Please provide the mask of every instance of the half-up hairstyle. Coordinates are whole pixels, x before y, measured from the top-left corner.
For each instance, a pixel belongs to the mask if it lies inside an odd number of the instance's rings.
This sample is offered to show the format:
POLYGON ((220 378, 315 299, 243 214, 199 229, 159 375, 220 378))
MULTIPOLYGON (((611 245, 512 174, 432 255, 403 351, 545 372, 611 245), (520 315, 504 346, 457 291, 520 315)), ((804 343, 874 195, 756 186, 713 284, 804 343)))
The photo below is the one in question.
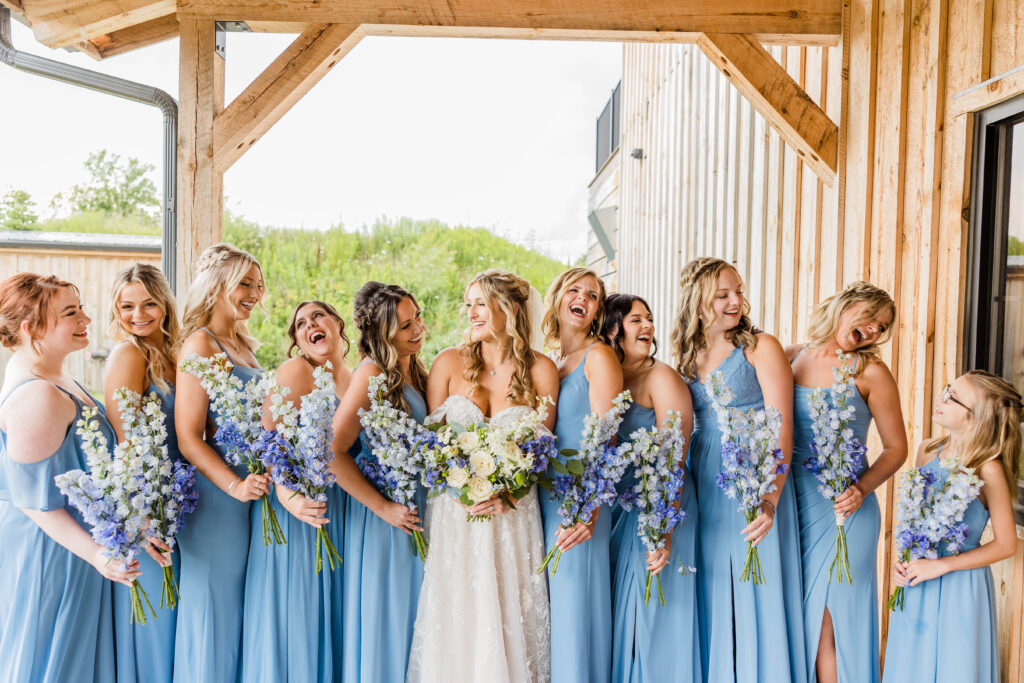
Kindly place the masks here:
POLYGON ((542 331, 544 335, 545 344, 551 349, 560 351, 560 331, 559 310, 561 300, 568 289, 578 281, 588 276, 594 278, 598 284, 599 298, 595 315, 588 333, 588 339, 600 341, 606 313, 606 289, 603 281, 594 270, 580 267, 575 267, 567 270, 557 277, 550 287, 545 298, 545 311, 542 322, 542 331))
MULTIPOLYGON (((221 243, 205 249, 200 256, 196 268, 196 275, 187 292, 182 320, 181 343, 194 332, 208 325, 212 317, 215 305, 223 294, 234 290, 245 277, 248 270, 254 265, 262 269, 257 259, 247 252, 225 243, 221 243)), ((249 333, 246 321, 236 320, 234 326, 235 334, 251 353, 255 353, 259 346, 258 341, 249 333)))
POLYGON ((36 341, 42 337, 49 326, 49 320, 54 298, 60 289, 69 288, 79 295, 78 287, 53 275, 44 276, 28 272, 20 272, 0 281, 0 344, 13 351, 20 344, 19 329, 22 322, 27 321, 33 350, 40 352, 36 341))
POLYGON ((286 355, 290 358, 293 357, 293 353, 297 351, 299 357, 305 356, 298 345, 296 324, 299 311, 304 307, 308 305, 314 305, 321 308, 332 318, 339 324, 339 331, 341 340, 344 346, 343 357, 347 356, 351 346, 350 341, 346 333, 344 320, 335 307, 321 300, 306 300, 298 304, 293 311, 289 321, 287 332, 290 341, 290 345, 286 355))
POLYGON ((165 376, 166 371, 176 368, 176 349, 179 342, 180 332, 175 299, 166 278, 158 268, 149 264, 137 263, 118 272, 113 283, 109 327, 110 335, 120 341, 127 341, 137 348, 143 357, 149 378, 163 392, 169 389, 165 376), (163 312, 161 327, 163 339, 161 345, 156 345, 146 337, 140 337, 129 332, 122 325, 119 314, 119 298, 125 286, 131 283, 138 283, 142 285, 149 296, 163 312))
MULTIPOLYGON (((1024 406, 1021 395, 1009 382, 998 376, 983 370, 972 370, 963 374, 976 391, 977 399, 970 408, 969 424, 963 435, 958 455, 959 463, 975 471, 988 461, 999 459, 1013 498, 1016 499, 1017 481, 1020 471, 1022 440, 1021 424, 1024 419, 1024 406)), ((948 443, 951 439, 948 435, 927 444, 925 451, 931 452, 948 443)))
MULTIPOLYGON (((535 405, 536 393, 531 373, 534 357, 531 345, 532 326, 528 306, 531 288, 529 282, 515 274, 501 269, 488 269, 476 275, 468 285, 478 284, 489 311, 501 311, 506 317, 505 330, 494 330, 511 338, 513 370, 506 399, 509 405, 535 405)), ((467 328, 459 351, 466 365, 463 376, 470 384, 473 394, 480 389, 479 377, 485 366, 482 354, 482 342, 472 339, 471 328, 467 328)))
MULTIPOLYGON (((624 319, 629 316, 633 306, 638 301, 651 313, 651 308, 644 299, 636 295, 621 293, 616 293, 608 296, 605 302, 605 316, 601 334, 619 359, 620 363, 624 360, 624 353, 622 349, 622 344, 625 334, 623 323, 624 319)), ((652 364, 654 363, 654 356, 657 352, 657 341, 655 337, 652 341, 651 354, 649 358, 652 364)))
MULTIPOLYGON (((358 348, 362 358, 373 362, 385 377, 383 398, 391 402, 393 406, 408 412, 410 408, 404 396, 406 380, 393 340, 399 330, 398 305, 405 299, 409 299, 419 311, 420 306, 412 294, 398 285, 369 281, 362 286, 355 295, 353 320, 360 333, 358 348)), ((408 382, 419 392, 425 396, 427 375, 424 364, 416 353, 410 357, 408 382)))
MULTIPOLYGON (((685 379, 697 380, 696 359, 699 352, 708 346, 707 329, 714 321, 712 302, 718 287, 718 280, 721 273, 729 268, 740 275, 733 265, 721 259, 710 257, 702 257, 690 261, 683 269, 680 276, 680 302, 671 339, 673 356, 676 369, 685 379)), ((727 337, 736 347, 754 349, 756 345, 756 330, 749 317, 749 303, 745 296, 739 323, 727 332, 727 337)))
POLYGON ((816 347, 826 343, 835 337, 841 317, 846 310, 858 304, 866 304, 854 326, 872 320, 884 312, 888 312, 892 320, 890 324, 871 345, 857 349, 853 354, 855 358, 855 375, 859 375, 869 363, 880 361, 878 348, 890 339, 895 325, 897 309, 892 297, 884 290, 864 281, 858 281, 848 285, 845 289, 822 301, 812 311, 808 332, 809 346, 816 347))

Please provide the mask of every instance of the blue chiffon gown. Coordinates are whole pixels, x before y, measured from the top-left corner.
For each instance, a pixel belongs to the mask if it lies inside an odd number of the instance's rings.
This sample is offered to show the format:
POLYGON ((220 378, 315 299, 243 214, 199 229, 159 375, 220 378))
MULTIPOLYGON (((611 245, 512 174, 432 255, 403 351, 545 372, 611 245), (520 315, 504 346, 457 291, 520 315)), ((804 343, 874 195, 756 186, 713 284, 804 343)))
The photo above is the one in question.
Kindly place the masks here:
MULTIPOLYGON (((245 584, 245 617, 242 630, 241 680, 245 682, 292 683, 327 683, 335 680, 334 642, 341 639, 341 632, 335 632, 332 593, 337 589, 334 574, 343 571, 336 563, 333 573, 325 549, 321 549, 322 570, 316 574, 316 529, 292 516, 279 501, 275 490, 268 496, 287 541, 285 545, 263 546, 261 505, 252 505, 251 536, 245 584)), ((336 486, 331 486, 327 494, 325 516, 330 520, 325 528, 338 553, 342 552, 345 494, 336 486)))
MULTIPOLYGON (((736 504, 717 486, 716 477, 722 470, 721 431, 705 385, 697 380, 689 380, 694 406, 695 427, 689 451, 690 469, 696 484, 700 520, 697 572, 699 626, 704 680, 719 683, 804 683, 807 679, 804 641, 798 520, 793 486, 788 483, 782 490, 772 529, 757 547, 767 583, 761 585, 740 581, 747 548, 741 530, 747 525, 736 504)), ((763 409, 764 401, 755 370, 738 346, 718 368, 735 395, 731 407, 763 409)))
MULTIPOLYGON (((196 485, 199 496, 198 505, 178 537, 180 556, 179 600, 175 640, 174 683, 232 683, 239 679, 239 657, 244 606, 244 587, 250 540, 250 502, 241 503, 197 472, 196 485)), ((231 374, 244 383, 261 374, 262 370, 236 364, 216 337, 207 331, 233 364, 231 374)), ((248 475, 246 466, 238 465, 231 468, 243 481, 248 475)), ((212 436, 207 438, 208 445, 222 455, 212 436)))
MULTIPOLYGON (((138 582, 147 594, 156 612, 156 619, 147 611, 146 624, 132 623, 132 608, 129 588, 121 584, 113 584, 117 679, 118 683, 168 683, 172 682, 177 609, 160 608, 163 579, 163 569, 146 553, 141 553, 138 558, 141 572, 138 582)), ((168 385, 168 391, 163 391, 151 380, 149 390, 160 399, 167 435, 166 442, 168 457, 175 461, 181 459, 174 424, 174 385, 168 385)), ((180 553, 175 549, 171 556, 175 578, 180 575, 180 553)), ((192 521, 186 516, 185 527, 192 521)))
MULTIPOLYGON (((344 640, 334 646, 342 650, 343 682, 348 683, 405 682, 423 574, 424 564, 416 554, 411 536, 384 521, 354 498, 349 497, 346 504, 343 564, 344 596, 344 640)), ((422 424, 427 414, 425 399, 411 385, 406 385, 404 395, 411 417, 422 424)), ((374 457, 361 433, 357 462, 374 457)), ((426 511, 426 490, 420 487, 416 499, 418 514, 423 518, 426 511)))
MULTIPOLYGON (((693 483, 687 476, 680 508, 687 514, 673 532, 670 563, 659 575, 667 605, 661 605, 654 583, 648 605, 644 605, 647 550, 637 533, 639 512, 614 509, 611 541, 613 585, 613 617, 612 683, 701 683, 701 672, 696 607, 696 576, 681 576, 677 570, 680 562, 688 566, 695 566, 698 520, 698 507, 693 483)), ((627 442, 634 430, 656 426, 655 411, 633 403, 625 414, 619 430, 619 443, 627 442)), ((620 493, 636 485, 635 471, 631 469, 616 488, 620 493)))
MULTIPOLYGON (((55 476, 76 469, 87 470, 86 457, 75 427, 86 405, 79 398, 58 387, 73 400, 77 412, 59 448, 48 458, 34 463, 16 462, 7 453, 6 434, 0 430, 0 546, 0 680, 6 683, 63 683, 67 681, 107 683, 115 677, 111 584, 88 563, 54 541, 19 508, 47 511, 65 508, 75 521, 88 530, 76 508, 70 506, 53 481, 55 476)), ((97 422, 109 445, 115 443, 114 434, 101 407, 97 422)), ((24 383, 38 380, 30 379, 15 387, 5 401, 24 383)))
MULTIPOLYGON (((878 595, 876 565, 880 520, 879 506, 874 491, 863 498, 862 506, 844 521, 853 583, 840 583, 834 574, 830 584, 830 570, 835 554, 836 521, 832 503, 821 495, 814 475, 803 468, 803 464, 810 456, 810 445, 814 439, 809 403, 813 389, 797 385, 795 389, 794 420, 794 447, 790 480, 795 484, 800 530, 801 560, 803 576, 806 660, 809 681, 816 681, 816 661, 823 617, 826 607, 831 616, 836 647, 838 680, 842 683, 878 683, 879 675, 878 595)), ((857 439, 865 444, 872 414, 858 391, 850 402, 855 411, 853 423, 849 425, 857 439)), ((863 462, 857 475, 862 476, 868 465, 863 462)))
MULTIPOLYGON (((904 608, 890 613, 883 683, 901 683, 908 680, 917 683, 999 683, 1000 672, 994 582, 990 567, 954 571, 905 589, 904 608)), ((969 504, 963 519, 969 529, 961 553, 979 547, 982 533, 989 520, 989 513, 978 498, 969 504)), ((936 458, 921 467, 934 471, 943 482, 950 474, 936 458)), ((944 556, 949 554, 944 548, 940 554, 944 556)))
MULTIPOLYGON (((554 577, 549 576, 549 593, 551 624, 551 670, 553 683, 606 683, 610 680, 612 637, 610 546, 612 510, 603 507, 593 528, 592 538, 574 547, 562 555, 554 577)), ((577 367, 561 381, 555 430, 558 449, 579 449, 585 417, 590 413, 589 385, 584 368, 588 351, 577 367)), ((545 552, 554 546, 562 519, 558 512, 562 500, 544 491, 541 500, 545 552)))

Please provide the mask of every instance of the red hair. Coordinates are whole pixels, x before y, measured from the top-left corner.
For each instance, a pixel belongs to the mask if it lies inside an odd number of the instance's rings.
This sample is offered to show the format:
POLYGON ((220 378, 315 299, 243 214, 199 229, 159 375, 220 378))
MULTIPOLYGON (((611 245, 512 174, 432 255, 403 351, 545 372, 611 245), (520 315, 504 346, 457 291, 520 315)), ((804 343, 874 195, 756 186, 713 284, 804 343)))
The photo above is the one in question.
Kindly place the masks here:
POLYGON ((79 291, 76 286, 53 275, 43 276, 33 273, 21 272, 0 281, 0 344, 9 349, 15 349, 21 341, 18 334, 22 322, 27 321, 30 334, 33 342, 47 330, 48 317, 54 297, 62 288, 70 288, 78 295, 79 291))

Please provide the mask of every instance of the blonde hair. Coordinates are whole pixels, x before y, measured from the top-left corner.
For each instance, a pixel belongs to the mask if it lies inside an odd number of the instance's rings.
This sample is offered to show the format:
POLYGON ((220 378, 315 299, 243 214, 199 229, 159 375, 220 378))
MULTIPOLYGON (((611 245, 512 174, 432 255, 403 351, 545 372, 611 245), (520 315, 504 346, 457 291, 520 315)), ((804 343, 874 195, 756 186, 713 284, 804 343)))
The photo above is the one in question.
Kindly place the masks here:
POLYGON ((600 340, 605 316, 605 306, 606 292, 604 282, 593 269, 575 267, 567 270, 557 277, 550 287, 545 297, 545 311, 541 325, 546 345, 553 350, 560 350, 560 332, 559 309, 560 301, 570 287, 580 280, 586 277, 593 277, 598 284, 600 294, 596 313, 588 334, 588 339, 600 340))
POLYGON ((873 319, 882 313, 888 311, 892 319, 885 331, 881 333, 875 342, 852 353, 855 359, 855 375, 859 375, 870 362, 880 362, 878 348, 890 339, 895 325, 897 311, 894 301, 886 291, 865 281, 855 281, 844 289, 819 303, 812 312, 808 330, 809 346, 818 347, 834 338, 842 315, 849 308, 862 303, 866 305, 860 316, 853 323, 857 324, 873 319))
MULTIPOLYGON (((397 307, 405 299, 409 299, 419 312, 420 306, 412 294, 398 285, 369 281, 362 286, 355 295, 353 320, 360 333, 358 348, 361 356, 373 362, 384 376, 384 398, 394 406, 408 412, 410 408, 404 396, 406 380, 393 340, 398 331, 399 323, 397 307)), ((426 392, 427 371, 417 352, 410 357, 409 370, 409 383, 424 396, 426 392)))
MULTIPOLYGON (((234 289, 241 283, 249 269, 254 265, 263 272, 258 260, 250 254, 229 244, 221 243, 212 246, 203 251, 199 258, 196 268, 196 275, 187 292, 182 320, 181 343, 195 331, 208 325, 212 317, 215 306, 221 295, 234 289)), ((234 324, 234 333, 250 352, 255 353, 259 346, 258 341, 250 334, 245 320, 236 320, 234 324)))
MULTIPOLYGON (((733 265, 721 259, 710 257, 701 257, 690 261, 682 270, 680 276, 680 301, 671 340, 672 350, 676 369, 684 378, 692 380, 697 379, 696 359, 698 352, 708 346, 707 329, 714 320, 711 303, 718 288, 718 279, 722 272, 732 269, 742 279, 733 265), (703 320, 702 313, 709 315, 709 320, 703 320)), ((756 345, 756 329, 748 317, 750 306, 745 296, 739 323, 727 332, 727 338, 737 347, 754 349, 756 345)))
MULTIPOLYGON (((963 375, 977 391, 977 399, 970 409, 969 424, 963 435, 957 455, 963 465, 975 471, 990 460, 999 460, 1014 499, 1019 473, 1022 444, 1021 424, 1024 419, 1024 406, 1021 395, 1009 382, 998 376, 983 370, 970 370, 963 375)), ((950 442, 948 435, 930 442, 925 447, 926 452, 934 451, 950 442)))
MULTIPOLYGON (((533 405, 536 400, 536 393, 531 374, 534 359, 531 339, 532 325, 528 309, 531 286, 526 280, 510 272, 498 269, 489 269, 474 276, 467 288, 475 284, 479 285, 489 311, 501 310, 506 316, 504 332, 512 339, 513 372, 506 397, 507 402, 511 405, 533 405)), ((470 384, 473 394, 481 388, 478 379, 485 366, 482 355, 482 342, 471 338, 471 328, 467 328, 459 351, 466 364, 463 376, 470 384)))
POLYGON ((176 303, 168 282, 162 272, 152 264, 137 263, 118 272, 113 283, 109 328, 111 335, 120 341, 128 341, 142 354, 150 381, 162 391, 167 391, 169 386, 165 378, 165 371, 176 368, 176 349, 180 336, 180 327, 177 315, 176 303), (151 299, 159 306, 163 313, 160 329, 163 336, 162 343, 158 346, 147 337, 140 337, 127 331, 120 320, 119 309, 119 298, 124 288, 131 283, 138 283, 142 285, 151 299))

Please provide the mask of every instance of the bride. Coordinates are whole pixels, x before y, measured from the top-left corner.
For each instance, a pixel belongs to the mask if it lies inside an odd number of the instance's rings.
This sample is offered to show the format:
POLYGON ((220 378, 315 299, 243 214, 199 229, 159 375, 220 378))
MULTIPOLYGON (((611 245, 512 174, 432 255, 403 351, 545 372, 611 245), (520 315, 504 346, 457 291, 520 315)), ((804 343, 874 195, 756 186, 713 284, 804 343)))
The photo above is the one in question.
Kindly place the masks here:
MULTIPOLYGON (((536 572, 544 557, 543 536, 538 497, 535 487, 511 508, 499 496, 467 508, 446 494, 427 501, 426 520, 430 546, 419 603, 408 673, 408 683, 447 682, 533 683, 550 681, 550 627, 545 574, 536 572), (490 521, 467 522, 467 513, 492 516, 490 521)), ((469 324, 463 345, 443 351, 434 361, 427 383, 428 423, 442 420, 469 425, 488 418, 494 423, 517 418, 522 411, 536 406, 539 395, 558 399, 558 372, 553 362, 531 348, 530 283, 510 272, 493 269, 478 274, 471 282, 464 297, 469 324)), ((556 418, 553 405, 545 422, 550 430, 556 418)))

